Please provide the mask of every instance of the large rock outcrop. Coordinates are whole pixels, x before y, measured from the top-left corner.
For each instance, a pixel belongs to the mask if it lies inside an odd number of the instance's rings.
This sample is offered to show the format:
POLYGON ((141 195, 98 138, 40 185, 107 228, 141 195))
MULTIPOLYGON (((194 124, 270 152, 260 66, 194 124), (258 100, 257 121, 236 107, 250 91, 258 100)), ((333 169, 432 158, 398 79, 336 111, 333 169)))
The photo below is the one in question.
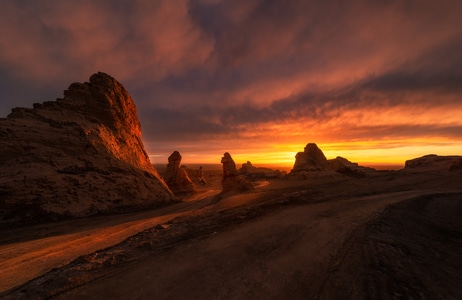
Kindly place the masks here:
POLYGON ((334 159, 327 160, 321 149, 314 143, 308 143, 303 152, 299 152, 296 154, 294 166, 290 173, 285 177, 290 178, 306 179, 321 174, 331 176, 337 173, 352 177, 362 177, 375 174, 376 170, 372 168, 363 167, 344 158, 339 156, 334 159))
POLYGON ((168 158, 168 163, 165 178, 166 183, 169 187, 176 195, 189 194, 196 192, 194 185, 187 172, 184 167, 180 167, 182 157, 178 151, 174 151, 168 158))
POLYGON ((440 156, 433 154, 429 154, 431 155, 426 155, 421 157, 410 160, 405 161, 405 170, 418 171, 434 171, 443 170, 441 171, 449 170, 451 171, 462 170, 462 156, 440 156))
POLYGON ((332 170, 325 156, 315 143, 308 143, 304 149, 304 152, 298 152, 296 155, 296 160, 294 164, 293 168, 291 172, 310 171, 317 171, 332 170))
POLYGON ((13 221, 36 220, 40 218, 54 218, 84 216, 97 213, 113 213, 161 205, 176 200, 173 195, 152 165, 141 141, 141 128, 134 102, 123 86, 108 74, 98 73, 91 76, 89 82, 72 84, 64 92, 64 98, 42 103, 36 103, 33 108, 14 108, 8 117, 0 120, 0 221, 13 221))
POLYGON ((239 175, 237 170, 236 165, 230 154, 227 151, 222 158, 221 162, 223 166, 223 179, 222 181, 223 193, 234 192, 243 192, 248 191, 254 189, 251 183, 240 176, 239 175))

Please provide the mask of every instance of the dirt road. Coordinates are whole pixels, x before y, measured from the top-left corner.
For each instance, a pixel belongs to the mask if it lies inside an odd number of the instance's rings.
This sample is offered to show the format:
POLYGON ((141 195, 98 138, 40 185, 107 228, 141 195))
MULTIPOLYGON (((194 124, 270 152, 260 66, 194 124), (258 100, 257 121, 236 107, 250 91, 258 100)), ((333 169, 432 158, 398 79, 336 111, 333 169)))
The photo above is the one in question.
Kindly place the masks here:
MULTIPOLYGON (((294 183, 283 181, 260 185, 260 189, 252 193, 226 197, 214 205, 207 205, 216 191, 194 198, 190 201, 156 211, 120 216, 98 218, 76 230, 73 221, 48 236, 23 237, 13 243, 14 237, 3 238, 1 271, 8 270, 0 278, 15 277, 16 283, 33 277, 32 272, 26 271, 28 277, 18 274, 29 268, 38 274, 47 270, 39 266, 46 260, 48 264, 47 269, 65 264, 77 256, 107 247, 103 250, 83 256, 67 265, 49 272, 16 289, 0 295, 6 299, 48 298, 53 296, 62 299, 299 299, 327 299, 344 295, 367 299, 378 289, 381 298, 392 299, 402 291, 391 288, 385 288, 369 283, 365 286, 374 288, 364 293, 364 274, 371 274, 370 265, 377 262, 375 253, 381 248, 377 246, 363 247, 371 237, 377 238, 372 224, 380 223, 394 205, 411 202, 418 208, 422 199, 443 197, 437 204, 428 206, 428 220, 435 219, 431 214, 438 203, 445 203, 443 195, 451 195, 453 205, 440 210, 439 223, 444 222, 446 215, 451 215, 451 223, 448 228, 435 231, 435 235, 422 237, 421 244, 429 243, 442 230, 456 230, 455 239, 446 251, 450 258, 444 263, 451 264, 461 258, 457 254, 462 248, 462 227, 459 216, 462 191, 455 188, 443 190, 418 188, 409 182, 392 192, 378 180, 376 186, 369 181, 347 181, 343 178, 331 178, 294 183), (25 253, 14 254, 23 248, 25 253), (118 245, 108 247, 122 240, 118 245)), ((458 283, 457 274, 449 272, 444 278, 450 286, 458 283)), ((391 231, 380 238, 393 241, 401 226, 392 226, 396 232, 391 231)), ((426 254, 407 265, 413 270, 419 270, 420 260, 425 259, 426 254)), ((384 224, 392 224, 406 215, 402 213, 389 218, 384 224)), ((408 275, 422 278, 427 284, 430 279, 425 273, 408 275)), ((458 293, 457 287, 452 293, 446 294, 436 291, 433 295, 451 296, 458 293)), ((421 226, 410 221, 405 224, 410 228, 421 226)), ((414 231, 410 230, 404 237, 412 240, 414 231)), ((377 281, 387 285, 391 279, 383 278, 377 281)), ((380 257, 387 257, 388 253, 382 253, 380 257)), ((420 287, 421 293, 429 290, 420 287)), ((373 273, 377 277, 381 276, 380 272, 373 273)))
POLYGON ((206 193, 201 193, 189 198, 187 202, 177 204, 157 210, 112 216, 103 216, 77 220, 64 221, 55 223, 24 228, 4 230, 0 233, 0 293, 40 275, 50 270, 67 264, 79 256, 93 252, 114 245, 143 230, 165 222, 179 216, 195 210, 208 204, 211 198, 219 192, 218 190, 211 190, 206 193))
POLYGON ((356 228, 377 216, 388 205, 427 194, 422 191, 412 191, 377 195, 298 206, 274 212, 257 219, 246 222, 230 230, 218 232, 203 240, 191 240, 160 254, 126 266, 108 276, 96 280, 61 295, 60 299, 121 299, 125 298, 138 299, 259 299, 267 298, 308 299, 316 297, 322 284, 323 274, 346 240, 354 233, 356 228))

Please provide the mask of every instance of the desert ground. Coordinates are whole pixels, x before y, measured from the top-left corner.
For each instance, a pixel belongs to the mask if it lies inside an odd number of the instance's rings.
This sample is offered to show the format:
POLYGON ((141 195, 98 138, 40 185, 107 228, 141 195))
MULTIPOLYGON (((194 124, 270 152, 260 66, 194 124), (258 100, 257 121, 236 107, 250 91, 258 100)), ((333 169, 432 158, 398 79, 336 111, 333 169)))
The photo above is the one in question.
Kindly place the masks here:
POLYGON ((460 172, 438 171, 429 172, 381 171, 372 176, 356 178, 338 174, 313 172, 299 179, 261 179, 252 181, 256 190, 242 194, 231 194, 216 198, 221 190, 221 172, 204 170, 208 183, 197 186, 198 194, 184 198, 183 202, 155 210, 126 214, 78 219, 0 230, 0 299, 305 299, 462 299, 462 176, 460 172))

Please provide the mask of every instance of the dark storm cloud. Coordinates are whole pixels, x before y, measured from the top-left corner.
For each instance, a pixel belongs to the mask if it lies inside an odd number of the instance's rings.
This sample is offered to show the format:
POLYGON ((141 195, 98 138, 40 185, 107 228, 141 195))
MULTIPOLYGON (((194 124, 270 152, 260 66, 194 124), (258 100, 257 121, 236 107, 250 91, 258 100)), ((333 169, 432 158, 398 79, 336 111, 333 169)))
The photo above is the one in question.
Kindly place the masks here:
POLYGON ((426 52, 419 55, 396 69, 369 80, 360 87, 366 89, 371 89, 383 92, 408 91, 429 91, 455 93, 462 93, 462 56, 460 50, 462 47, 462 37, 458 36, 440 45, 436 45, 431 49, 426 52))
MULTIPOLYGON (((282 99, 277 99, 265 107, 261 107, 250 103, 213 110, 190 110, 191 113, 205 116, 209 113, 214 115, 222 121, 222 126, 232 126, 244 123, 263 123, 273 121, 279 121, 289 118, 308 118, 323 121, 333 116, 329 113, 333 109, 345 109, 357 107, 371 108, 407 104, 405 103, 422 105, 430 103, 436 106, 451 103, 460 103, 460 96, 462 96, 462 56, 459 51, 462 47, 462 39, 453 39, 434 46, 400 65, 381 74, 375 74, 361 78, 352 83, 333 90, 315 91, 303 91, 299 94, 282 99), (449 94, 456 97, 444 97, 449 94), (439 100, 435 103, 435 94, 439 100)), ((217 90, 231 91, 244 83, 235 84, 242 78, 233 74, 226 78, 209 78, 202 82, 214 83, 217 90)), ((183 78, 179 80, 174 80, 174 84, 189 90, 192 86, 183 78)), ((213 90, 213 86, 206 86, 204 90, 213 90)))
POLYGON ((213 48, 213 41, 207 39, 188 17, 187 1, 81 1, 77 2, 65 1, 45 1, 3 1, 0 22, 0 32, 2 36, 0 43, 0 66, 18 80, 35 82, 39 81, 50 88, 63 89, 57 82, 61 83, 62 79, 81 81, 98 70, 105 71, 123 82, 138 87, 172 74, 180 74, 184 71, 202 64, 213 48))
MULTIPOLYGON (((335 76, 335 67, 329 66, 329 60, 335 61, 352 58, 357 62, 363 52, 370 50, 381 55, 380 46, 396 39, 395 44, 427 25, 431 34, 433 26, 441 22, 442 10, 430 11, 420 8, 416 2, 408 2, 408 11, 395 11, 396 3, 374 2, 369 7, 360 2, 339 5, 301 1, 291 1, 289 5, 284 1, 250 1, 245 4, 237 1, 207 4, 196 2, 191 5, 191 12, 195 21, 201 25, 204 31, 213 36, 216 41, 215 51, 212 55, 220 69, 200 71, 190 77, 170 78, 164 83, 183 88, 188 91, 204 92, 202 101, 189 100, 191 107, 196 103, 214 105, 217 101, 227 103, 236 91, 266 80, 270 86, 272 81, 282 80, 287 76, 302 78, 307 70, 332 69, 335 76), (411 24, 402 32, 391 32, 397 36, 365 36, 364 43, 350 43, 352 34, 360 35, 371 16, 359 15, 357 19, 353 14, 358 12, 379 13, 377 21, 370 26, 377 27, 378 33, 396 25, 378 24, 381 19, 390 17, 389 22, 411 24), (317 47, 303 48, 311 43, 317 47), (407 20, 406 17, 418 17, 414 20, 407 20), (379 14, 380 9, 385 9, 385 13, 379 14), (386 39, 382 45, 381 38, 386 39)), ((460 87, 461 71, 460 41, 454 38, 460 30, 456 29, 446 40, 432 42, 419 37, 419 45, 414 48, 408 43, 404 43, 401 51, 395 50, 400 56, 386 55, 380 66, 399 63, 395 68, 381 70, 367 69, 367 65, 358 64, 358 69, 365 68, 366 72, 353 82, 321 90, 301 90, 286 98, 275 98, 262 107, 259 103, 248 102, 226 106, 211 111, 226 127, 242 123, 254 123, 303 117, 323 120, 329 116, 324 110, 334 108, 345 108, 359 106, 370 107, 396 104, 415 101, 413 97, 404 98, 397 93, 408 92, 428 93, 418 101, 435 101, 432 92, 458 93, 460 87)), ((444 28, 449 29, 451 22, 442 22, 444 28)), ((193 108, 183 108, 187 112, 198 113, 193 108)), ((430 39, 435 33, 428 35, 430 39)))
POLYGON ((168 140, 172 141, 177 140, 189 140, 200 139, 213 136, 224 135, 231 133, 231 129, 221 124, 210 122, 201 117, 207 114, 197 112, 199 113, 184 112, 177 110, 171 110, 162 108, 153 110, 148 117, 142 119, 143 121, 143 135, 148 136, 162 136, 164 140, 168 140))

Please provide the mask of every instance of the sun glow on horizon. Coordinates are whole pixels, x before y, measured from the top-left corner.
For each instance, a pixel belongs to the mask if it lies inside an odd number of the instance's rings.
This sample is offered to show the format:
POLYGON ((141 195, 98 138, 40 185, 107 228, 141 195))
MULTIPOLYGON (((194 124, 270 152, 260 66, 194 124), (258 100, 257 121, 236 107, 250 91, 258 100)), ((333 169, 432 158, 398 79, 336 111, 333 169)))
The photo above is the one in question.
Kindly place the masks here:
MULTIPOLYGON (((327 159, 333 159, 339 156, 343 157, 362 166, 367 166, 379 169, 385 168, 396 169, 404 167, 404 161, 430 154, 447 155, 460 155, 462 152, 462 143, 458 143, 453 141, 442 141, 422 140, 416 139, 409 141, 398 140, 390 141, 363 141, 339 143, 334 143, 324 142, 316 143, 323 152, 327 159)), ((244 163, 249 161, 256 166, 278 168, 285 170, 290 170, 293 166, 295 161, 295 157, 298 152, 303 152, 307 143, 288 143, 286 144, 267 144, 259 148, 238 148, 225 150, 222 148, 217 150, 213 154, 210 148, 207 152, 187 152, 189 151, 181 152, 183 165, 192 164, 220 164, 221 158, 224 152, 229 152, 233 158, 238 168, 244 163)), ((152 163, 157 164, 167 164, 170 153, 149 155, 152 163)))
MULTIPOLYGON (((407 101, 400 105, 391 105, 388 99, 383 99, 385 105, 379 106, 365 103, 357 107, 339 106, 332 102, 309 102, 281 118, 271 119, 258 122, 251 121, 237 122, 230 121, 229 132, 211 137, 204 135, 200 143, 190 142, 185 144, 173 143, 182 146, 177 149, 183 156, 183 164, 195 163, 219 164, 224 152, 229 152, 238 166, 248 161, 257 166, 278 166, 290 170, 294 165, 296 153, 303 152, 307 143, 316 143, 328 160, 340 156, 360 165, 380 168, 391 165, 394 169, 404 167, 405 161, 429 154, 446 155, 462 155, 462 143, 459 134, 462 124, 458 115, 453 112, 462 110, 460 103, 441 98, 441 105, 430 107, 418 103, 425 103, 425 99, 418 93, 406 95, 407 101)), ((169 153, 163 152, 164 157, 151 157, 156 163, 161 159, 166 163, 169 153)))

